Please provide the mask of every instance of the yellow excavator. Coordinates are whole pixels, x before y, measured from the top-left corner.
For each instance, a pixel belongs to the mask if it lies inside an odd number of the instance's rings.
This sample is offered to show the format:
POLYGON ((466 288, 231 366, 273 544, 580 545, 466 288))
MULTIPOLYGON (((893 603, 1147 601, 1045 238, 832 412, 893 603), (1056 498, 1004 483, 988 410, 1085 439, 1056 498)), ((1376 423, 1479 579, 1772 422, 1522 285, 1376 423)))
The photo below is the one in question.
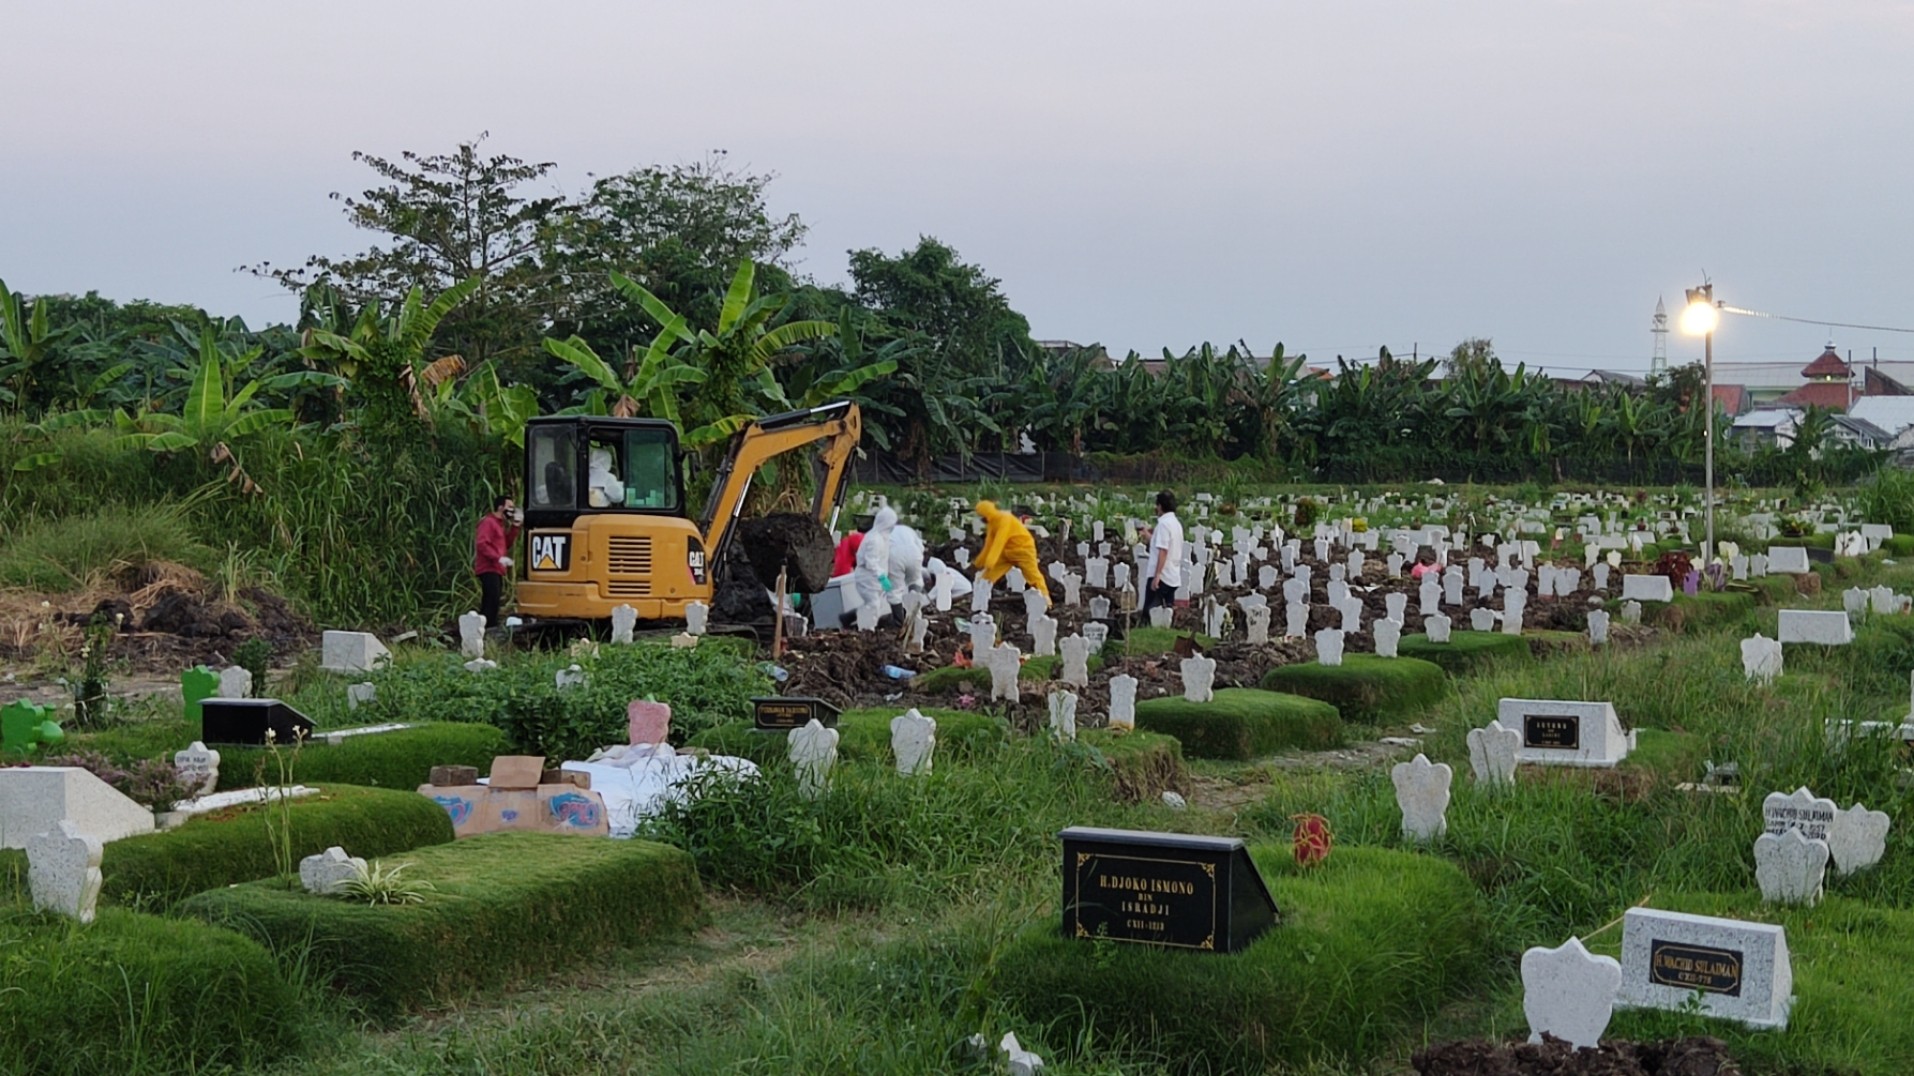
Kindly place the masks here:
POLYGON ((823 588, 816 566, 829 578, 830 538, 861 432, 860 409, 850 401, 837 402, 757 419, 734 434, 701 517, 692 519, 685 503, 684 461, 676 427, 665 420, 577 416, 534 418, 527 423, 523 506, 525 541, 516 591, 516 609, 531 625, 607 620, 618 605, 631 605, 641 621, 682 621, 689 601, 712 605, 727 572, 750 572, 757 577, 750 585, 769 616, 763 588, 775 586, 779 565, 805 566, 790 582, 794 593, 823 588), (795 520, 804 526, 763 528, 748 535, 749 549, 730 549, 741 531, 751 531, 754 521, 738 519, 754 478, 765 462, 819 444, 811 459, 815 489, 809 515, 795 520))

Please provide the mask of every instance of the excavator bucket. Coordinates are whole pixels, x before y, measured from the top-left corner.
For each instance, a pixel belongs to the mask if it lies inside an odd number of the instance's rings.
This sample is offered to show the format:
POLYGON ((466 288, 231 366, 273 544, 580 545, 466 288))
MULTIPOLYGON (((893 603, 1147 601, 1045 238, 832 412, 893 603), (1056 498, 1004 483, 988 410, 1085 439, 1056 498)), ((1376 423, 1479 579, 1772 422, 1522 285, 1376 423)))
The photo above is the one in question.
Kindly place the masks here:
POLYGON ((785 583, 789 593, 812 594, 824 590, 830 580, 834 557, 834 545, 829 532, 819 520, 809 515, 794 513, 780 513, 739 522, 737 537, 757 578, 766 588, 776 589, 781 571, 785 574, 785 583))

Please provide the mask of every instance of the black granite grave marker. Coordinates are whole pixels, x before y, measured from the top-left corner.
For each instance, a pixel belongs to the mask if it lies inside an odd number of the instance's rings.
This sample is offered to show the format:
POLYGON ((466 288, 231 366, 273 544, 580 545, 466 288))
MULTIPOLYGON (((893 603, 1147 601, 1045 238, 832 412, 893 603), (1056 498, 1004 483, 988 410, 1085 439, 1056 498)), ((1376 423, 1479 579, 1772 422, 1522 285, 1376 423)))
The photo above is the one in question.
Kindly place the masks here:
POLYGON ((1082 939, 1102 939, 1226 954, 1240 951, 1280 920, 1275 904, 1241 839, 1081 827, 1063 830, 1063 923, 1066 936, 1082 939))
POLYGON ((1579 750, 1580 719, 1578 715, 1530 715, 1523 716, 1523 748, 1579 750))
POLYGON ((840 710, 825 700, 809 697, 757 697, 752 699, 754 714, 754 727, 759 730, 784 732, 804 726, 814 718, 824 727, 836 727, 840 710))
POLYGON ((278 699, 239 699, 209 698, 202 701, 202 730, 201 741, 209 745, 263 745, 267 742, 266 731, 271 728, 276 743, 288 747, 297 740, 311 736, 315 723, 293 708, 278 699))

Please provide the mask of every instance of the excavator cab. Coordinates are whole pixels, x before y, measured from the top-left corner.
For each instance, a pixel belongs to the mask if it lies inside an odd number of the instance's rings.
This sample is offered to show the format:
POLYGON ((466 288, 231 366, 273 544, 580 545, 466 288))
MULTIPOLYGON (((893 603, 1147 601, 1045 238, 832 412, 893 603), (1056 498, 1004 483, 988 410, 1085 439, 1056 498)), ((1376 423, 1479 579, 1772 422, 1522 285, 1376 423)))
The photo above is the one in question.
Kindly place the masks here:
POLYGON ((699 529, 686 512, 682 457, 676 427, 662 420, 589 417, 531 419, 526 431, 524 571, 516 592, 519 612, 539 620, 608 618, 616 605, 631 604, 644 620, 682 616, 683 603, 709 597, 708 562, 699 529))
POLYGON ((712 602, 713 576, 758 468, 775 457, 821 442, 813 515, 826 526, 834 515, 861 428, 857 406, 843 401, 757 419, 735 434, 700 519, 692 518, 686 505, 685 468, 677 429, 665 420, 581 416, 534 418, 525 427, 524 546, 516 592, 516 611, 535 621, 605 621, 619 605, 632 605, 641 620, 682 620, 687 602, 712 602))

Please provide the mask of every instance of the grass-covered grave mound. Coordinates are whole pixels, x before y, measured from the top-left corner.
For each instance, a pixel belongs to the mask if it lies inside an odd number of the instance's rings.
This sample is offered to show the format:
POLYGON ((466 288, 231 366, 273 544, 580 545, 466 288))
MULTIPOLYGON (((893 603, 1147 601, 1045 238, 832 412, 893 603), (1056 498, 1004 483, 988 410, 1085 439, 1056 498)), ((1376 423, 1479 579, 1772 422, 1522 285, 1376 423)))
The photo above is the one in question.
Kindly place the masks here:
MULTIPOLYGON (((1002 718, 991 714, 949 709, 920 707, 918 712, 937 721, 935 760, 976 758, 1000 746, 1009 740, 1009 723, 1002 718)), ((707 729, 692 737, 687 746, 705 749, 714 754, 747 758, 762 764, 785 764, 788 757, 788 732, 758 730, 749 722, 734 722, 707 729)), ((890 721, 910 708, 849 710, 840 715, 836 726, 841 734, 838 747, 840 759, 883 762, 892 759, 890 721)))
POLYGON ((1248 760, 1288 749, 1325 749, 1340 746, 1346 737, 1343 722, 1332 704, 1291 694, 1247 688, 1216 689, 1212 702, 1192 704, 1179 695, 1140 700, 1134 709, 1138 729, 1175 737, 1189 757, 1234 760, 1248 760))
POLYGON ((1312 662, 1298 663, 1270 669, 1260 684, 1263 688, 1330 702, 1346 722, 1378 723, 1407 718, 1436 703, 1447 690, 1447 675, 1439 665, 1415 658, 1386 658, 1371 654, 1346 654, 1341 665, 1328 666, 1312 662))
POLYGON ((992 982, 1003 1003, 1046 1030, 1050 1048, 1117 1035, 1177 1058, 1191 1071, 1258 1071, 1269 1063, 1372 1056, 1406 1035, 1474 980, 1482 965, 1486 920, 1477 890, 1459 868, 1434 856, 1370 847, 1338 847, 1319 868, 1297 869, 1287 844, 1252 845, 1251 852, 1283 920, 1240 953, 1223 955, 1170 950, 1123 942, 1074 940, 1063 937, 1056 918, 1048 918, 1010 943, 998 962, 992 982))
POLYGON ((1412 658, 1433 663, 1452 675, 1464 675, 1484 665, 1495 662, 1527 662, 1533 660, 1531 649, 1525 637, 1497 632, 1458 631, 1451 632, 1450 641, 1446 643, 1432 643, 1426 634, 1405 635, 1399 640, 1398 653, 1400 658, 1412 658))
MULTIPOLYGON (((315 735, 314 741, 300 748, 292 776, 300 782, 337 782, 361 786, 413 791, 428 781, 431 768, 437 765, 468 765, 488 774, 493 757, 510 753, 505 732, 490 725, 454 722, 440 722, 387 732, 349 736, 336 745, 325 743, 323 730, 315 735)), ((269 781, 275 772, 264 748, 221 747, 220 789, 246 788, 257 784, 262 760, 269 781)))
POLYGON ((179 905, 178 912, 254 935, 278 952, 302 952, 307 967, 382 1017, 413 1006, 459 997, 487 985, 538 975, 565 966, 566 959, 692 927, 704 918, 703 894, 691 857, 679 849, 647 841, 615 841, 558 834, 507 832, 479 836, 384 857, 375 866, 389 868, 402 864, 407 884, 430 883, 419 904, 387 905, 309 894, 288 879, 271 879, 204 893, 179 905))
MULTIPOLYGON (((106 842, 102 857, 102 904, 162 909, 196 893, 272 876, 278 870, 261 805, 246 805, 191 819, 178 828, 106 842)), ((359 856, 375 857, 453 840, 453 831, 445 809, 415 792, 326 784, 313 795, 293 798, 288 811, 292 862, 337 845, 359 856)), ((26 887, 26 861, 22 850, 0 850, 0 874, 22 893, 26 887)))
POLYGON ((120 909, 101 909, 93 923, 84 926, 58 916, 35 914, 16 906, 0 913, 0 992, 6 999, 0 1011, 0 1072, 92 1076, 103 1073, 253 1071, 287 1055, 304 1026, 297 994, 265 948, 250 938, 197 921, 168 919, 120 909))

